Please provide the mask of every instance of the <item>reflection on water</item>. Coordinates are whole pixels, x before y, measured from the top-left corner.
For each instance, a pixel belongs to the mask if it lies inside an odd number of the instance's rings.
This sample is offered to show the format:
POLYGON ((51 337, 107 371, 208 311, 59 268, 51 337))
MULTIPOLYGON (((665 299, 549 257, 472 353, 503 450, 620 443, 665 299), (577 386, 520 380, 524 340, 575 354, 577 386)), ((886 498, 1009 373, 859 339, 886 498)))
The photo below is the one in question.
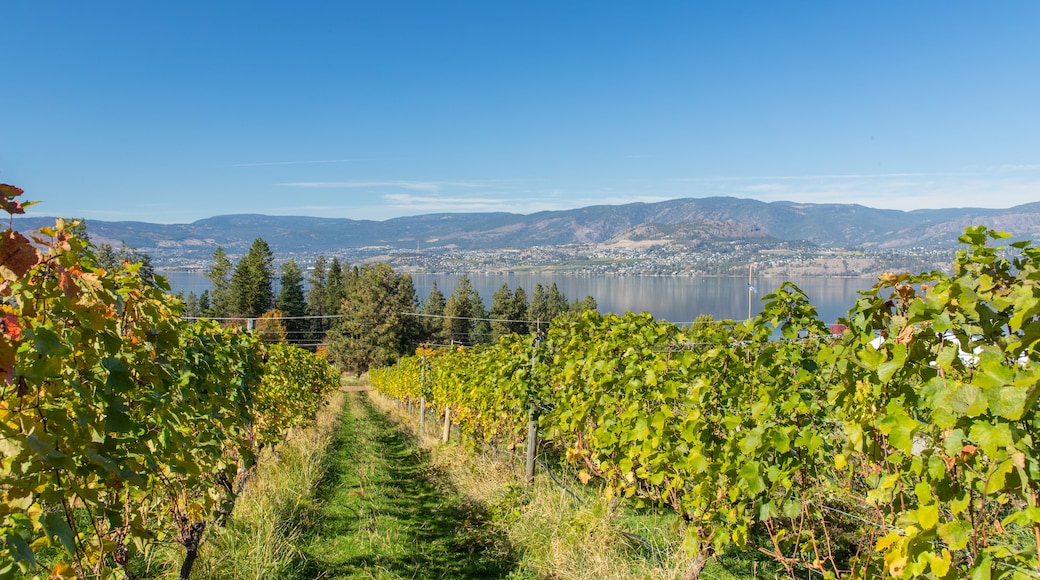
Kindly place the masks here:
MULTIPOLYGON (((656 318, 679 323, 692 321, 699 315, 706 314, 718 319, 743 319, 748 316, 749 296, 753 315, 760 312, 760 299, 781 285, 786 279, 754 279, 755 295, 749 292, 746 278, 702 277, 583 276, 534 274, 470 274, 475 289, 481 294, 486 307, 490 307, 492 294, 505 282, 512 288, 520 286, 530 295, 536 283, 550 285, 554 282, 570 301, 590 295, 595 298, 601 312, 649 312, 656 318)), ((804 278, 791 280, 806 292, 822 320, 829 323, 846 314, 858 297, 857 291, 868 288, 874 283, 873 279, 853 278, 804 278)), ((420 299, 425 297, 434 282, 447 297, 454 289, 460 276, 444 274, 415 274, 413 278, 420 299)))
MULTIPOLYGON (((760 299, 787 280, 779 278, 756 278, 753 283, 758 293, 750 294, 746 278, 702 277, 578 276, 577 275, 527 274, 469 274, 474 287, 480 293, 486 308, 490 308, 493 293, 505 282, 511 288, 522 287, 530 297, 536 283, 548 286, 555 282, 569 300, 581 299, 588 295, 595 297, 601 312, 650 312, 654 317, 678 323, 693 321, 698 315, 707 314, 719 319, 743 319, 747 317, 750 296, 753 315, 760 311, 760 299)), ((846 314, 858 297, 857 292, 872 286, 875 280, 871 278, 794 278, 790 280, 806 292, 824 322, 829 323, 846 314)), ((446 298, 454 291, 461 274, 412 274, 419 300, 425 299, 435 282, 446 298)), ((208 279, 201 272, 162 272, 170 281, 173 291, 186 294, 190 291, 200 294, 211 287, 208 279)))

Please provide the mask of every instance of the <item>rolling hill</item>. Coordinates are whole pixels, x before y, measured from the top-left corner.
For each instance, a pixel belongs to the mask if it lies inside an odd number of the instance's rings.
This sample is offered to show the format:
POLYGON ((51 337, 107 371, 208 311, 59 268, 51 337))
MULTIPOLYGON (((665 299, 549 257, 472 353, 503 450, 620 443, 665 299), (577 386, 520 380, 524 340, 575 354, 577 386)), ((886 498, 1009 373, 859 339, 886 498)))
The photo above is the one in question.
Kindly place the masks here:
MULTIPOLYGON (((494 213, 443 213, 396 218, 384 221, 254 215, 250 214, 217 216, 186 224, 165 224, 88 220, 87 229, 94 243, 126 244, 161 259, 169 255, 206 260, 218 244, 232 255, 244 253, 255 238, 263 237, 278 255, 333 254, 346 248, 425 249, 488 250, 576 244, 614 243, 627 240, 659 240, 677 244, 705 239, 769 239, 785 241, 803 241, 822 246, 871 248, 930 247, 953 246, 965 226, 982 224, 1026 238, 1040 238, 1040 202, 1004 209, 962 208, 912 211, 884 210, 853 204, 809 204, 789 202, 763 202, 747 199, 716 197, 618 205, 605 205, 528 214, 494 213)), ((53 218, 21 217, 15 220, 16 229, 29 230, 53 223, 53 218)))

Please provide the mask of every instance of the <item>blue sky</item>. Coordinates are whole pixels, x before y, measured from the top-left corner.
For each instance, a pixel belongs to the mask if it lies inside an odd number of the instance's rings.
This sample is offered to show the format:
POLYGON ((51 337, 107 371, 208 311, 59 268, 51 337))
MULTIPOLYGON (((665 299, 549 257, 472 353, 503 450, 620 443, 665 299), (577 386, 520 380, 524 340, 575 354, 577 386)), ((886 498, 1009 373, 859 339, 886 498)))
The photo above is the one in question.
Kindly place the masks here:
POLYGON ((840 202, 899 209, 963 206, 1007 207, 1040 199, 1040 2, 921 0, 911 2, 701 1, 678 2, 506 1, 167 2, 11 0, 0 4, 5 46, 0 53, 0 181, 26 188, 26 198, 44 200, 32 214, 180 223, 220 214, 253 213, 378 219, 444 211, 533 211, 716 195, 815 203, 840 202))

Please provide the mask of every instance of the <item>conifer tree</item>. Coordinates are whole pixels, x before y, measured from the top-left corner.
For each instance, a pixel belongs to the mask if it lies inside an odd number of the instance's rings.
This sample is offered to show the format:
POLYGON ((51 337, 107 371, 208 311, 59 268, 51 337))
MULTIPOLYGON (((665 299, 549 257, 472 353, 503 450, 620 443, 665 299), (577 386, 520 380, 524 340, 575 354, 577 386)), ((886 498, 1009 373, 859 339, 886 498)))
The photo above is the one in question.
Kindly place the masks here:
POLYGON ((267 243, 261 238, 257 238, 252 245, 247 255, 240 259, 231 278, 231 296, 234 313, 240 316, 253 318, 258 317, 272 308, 274 302, 273 285, 273 254, 267 243))
POLYGON ((415 318, 416 299, 415 290, 410 275, 397 273, 387 264, 376 264, 354 269, 348 279, 347 286, 340 311, 343 315, 340 325, 329 334, 329 356, 343 368, 360 374, 373 365, 384 365, 393 362, 397 357, 414 349, 420 333, 415 318))
POLYGON ((533 322, 533 332, 545 332, 548 328, 549 323, 551 319, 546 292, 541 283, 536 283, 532 293, 528 310, 529 317, 533 322))
POLYGON ((110 244, 104 243, 97 247, 96 258, 96 262, 98 267, 110 272, 120 269, 119 261, 115 252, 110 244))
POLYGON ((559 289, 556 283, 555 282, 549 287, 547 295, 547 302, 549 317, 550 321, 557 316, 569 310, 569 305, 566 297, 559 289))
POLYGON ((434 281, 431 291, 423 301, 419 312, 428 316, 419 319, 422 333, 419 341, 437 344, 443 344, 447 342, 445 333, 443 316, 445 312, 445 297, 434 281))
MULTIPOLYGON (((342 267, 338 259, 334 257, 330 263, 326 279, 324 308, 327 315, 336 315, 340 313, 345 291, 345 283, 346 277, 342 267)), ((338 320, 332 319, 329 325, 330 328, 338 326, 338 320)))
POLYGON ((310 271, 307 278, 309 287, 307 293, 307 305, 308 315, 316 317, 311 322, 312 333, 311 338, 320 341, 324 340, 324 334, 327 328, 327 321, 323 318, 326 314, 326 287, 327 271, 326 258, 321 254, 315 261, 313 267, 310 271))
POLYGON ((199 306, 200 316, 207 316, 211 306, 210 301, 210 295, 209 290, 204 290, 199 297, 199 306))
POLYGON ((286 319, 284 323, 289 342, 300 342, 308 326, 308 321, 301 318, 307 316, 307 306, 302 285, 303 281, 303 274, 293 258, 282 264, 281 270, 280 289, 277 301, 277 308, 286 319))
POLYGON ((537 282, 532 294, 528 311, 530 320, 535 321, 530 330, 534 332, 546 332, 551 321, 562 314, 567 313, 572 309, 565 296, 554 281, 547 289, 537 282))
POLYGON ((576 299, 571 305, 570 310, 579 314, 588 310, 594 311, 598 311, 598 305, 594 297, 588 295, 580 301, 576 299))
POLYGON ((462 275, 455 290, 448 299, 445 305, 444 329, 448 339, 454 342, 464 344, 475 344, 481 342, 487 342, 490 338, 490 327, 486 321, 478 320, 486 317, 482 300, 473 287, 468 276, 462 275))
POLYGON ((514 322, 510 323, 510 333, 525 334, 530 331, 528 321, 528 304, 526 292, 522 288, 518 286, 513 293, 510 306, 510 317, 514 322))
POLYGON ((185 317, 194 318, 202 316, 202 312, 199 299, 197 295, 192 291, 190 291, 185 299, 184 314, 185 317))
POLYGON ((216 318, 228 317, 231 313, 232 302, 231 297, 231 279, 233 271, 233 265, 223 248, 218 246, 213 255, 213 261, 206 273, 213 287, 208 297, 209 307, 204 310, 209 317, 216 318))

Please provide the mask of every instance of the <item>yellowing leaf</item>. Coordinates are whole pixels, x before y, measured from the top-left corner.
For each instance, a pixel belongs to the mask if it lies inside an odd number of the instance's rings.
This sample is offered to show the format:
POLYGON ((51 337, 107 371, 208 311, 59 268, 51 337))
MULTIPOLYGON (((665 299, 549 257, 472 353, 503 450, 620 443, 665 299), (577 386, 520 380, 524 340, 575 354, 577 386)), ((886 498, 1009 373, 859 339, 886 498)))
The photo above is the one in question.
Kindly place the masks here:
POLYGON ((951 557, 948 549, 943 548, 941 555, 931 555, 930 562, 930 566, 932 571, 936 576, 941 578, 947 574, 951 566, 951 557))
POLYGON ((934 528, 938 522, 939 514, 938 504, 931 504, 929 505, 921 506, 917 511, 917 521, 920 523, 922 530, 926 530, 934 528))

